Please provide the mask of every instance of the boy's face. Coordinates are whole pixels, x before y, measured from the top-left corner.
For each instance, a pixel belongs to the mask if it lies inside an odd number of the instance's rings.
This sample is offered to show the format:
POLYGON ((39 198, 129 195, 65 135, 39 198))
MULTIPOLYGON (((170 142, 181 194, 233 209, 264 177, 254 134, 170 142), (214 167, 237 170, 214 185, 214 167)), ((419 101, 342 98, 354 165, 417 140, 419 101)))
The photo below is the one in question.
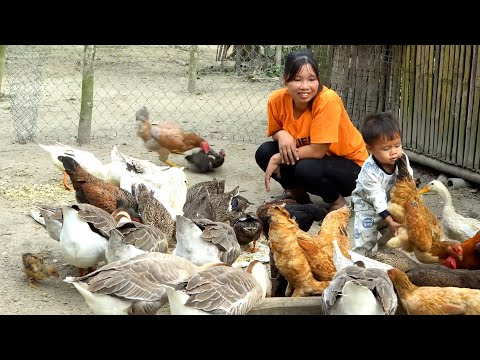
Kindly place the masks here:
POLYGON ((401 141, 400 137, 390 140, 382 139, 375 142, 373 146, 367 145, 367 149, 383 166, 387 166, 387 168, 391 168, 392 165, 394 165, 396 160, 401 157, 403 153, 401 141))

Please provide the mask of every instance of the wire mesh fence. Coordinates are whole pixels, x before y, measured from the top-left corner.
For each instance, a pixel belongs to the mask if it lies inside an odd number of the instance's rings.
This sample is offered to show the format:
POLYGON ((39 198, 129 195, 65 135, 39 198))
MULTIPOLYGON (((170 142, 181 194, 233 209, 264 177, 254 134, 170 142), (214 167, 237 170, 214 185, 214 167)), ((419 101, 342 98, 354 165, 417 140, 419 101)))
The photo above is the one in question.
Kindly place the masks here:
MULTIPOLYGON (((136 110, 145 105, 149 111, 152 121, 171 120, 179 122, 187 130, 194 131, 207 138, 220 138, 258 143, 265 140, 267 98, 273 90, 283 86, 282 76, 284 56, 299 45, 229 45, 216 46, 154 45, 113 46, 97 45, 94 66, 94 88, 91 138, 114 137, 135 137, 134 124, 136 110), (193 60, 197 61, 192 71, 193 60)), ((63 141, 77 137, 80 111, 84 46, 60 46, 56 45, 22 46, 8 46, 5 70, 7 89, 11 99, 11 110, 16 141, 63 141)), ((367 112, 398 109, 399 85, 395 83, 396 64, 394 46, 318 46, 311 47, 319 62, 322 82, 337 91, 342 97, 353 122, 357 125, 367 112)))

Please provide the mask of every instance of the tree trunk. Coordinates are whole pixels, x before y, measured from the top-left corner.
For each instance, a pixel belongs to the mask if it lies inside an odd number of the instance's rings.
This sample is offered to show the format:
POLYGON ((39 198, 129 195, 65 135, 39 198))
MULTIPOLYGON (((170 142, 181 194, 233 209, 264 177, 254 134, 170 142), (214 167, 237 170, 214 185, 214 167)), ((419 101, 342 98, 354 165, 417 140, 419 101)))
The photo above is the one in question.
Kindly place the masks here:
POLYGON ((96 49, 96 45, 84 45, 84 52, 83 69, 82 80, 82 91, 80 115, 78 134, 78 144, 85 144, 90 142, 91 130, 91 126, 93 103, 94 77, 94 62, 96 49))
POLYGON ((6 49, 7 45, 0 45, 0 98, 2 95, 2 91, 1 93, 2 87, 2 83, 4 70, 5 58, 6 49))
POLYGON ((198 45, 192 45, 190 48, 189 74, 188 91, 190 93, 195 93, 196 89, 197 68, 198 62, 198 45))

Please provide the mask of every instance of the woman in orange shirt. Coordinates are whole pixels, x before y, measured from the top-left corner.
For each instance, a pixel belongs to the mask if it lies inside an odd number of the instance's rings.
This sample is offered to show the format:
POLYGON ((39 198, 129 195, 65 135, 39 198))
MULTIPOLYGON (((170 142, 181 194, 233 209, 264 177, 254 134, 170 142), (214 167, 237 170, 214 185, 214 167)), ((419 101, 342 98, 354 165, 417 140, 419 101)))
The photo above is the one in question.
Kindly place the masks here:
POLYGON ((255 154, 256 162, 265 173, 265 189, 269 192, 271 176, 285 188, 285 197, 293 198, 302 203, 311 202, 308 193, 317 195, 330 205, 331 210, 338 209, 346 204, 344 197, 350 196, 356 185, 356 180, 362 165, 369 155, 361 134, 351 121, 338 94, 320 83, 317 62, 310 50, 296 50, 286 56, 283 78, 286 87, 273 92, 268 101, 268 117, 267 136, 272 136, 273 141, 268 141, 259 146, 255 154))

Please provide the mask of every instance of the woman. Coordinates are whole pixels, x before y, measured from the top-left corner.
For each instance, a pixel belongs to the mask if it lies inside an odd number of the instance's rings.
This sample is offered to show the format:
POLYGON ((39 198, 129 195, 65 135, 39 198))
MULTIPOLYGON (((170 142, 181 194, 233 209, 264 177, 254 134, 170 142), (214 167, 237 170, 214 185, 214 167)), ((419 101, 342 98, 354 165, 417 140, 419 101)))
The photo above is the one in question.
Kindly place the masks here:
POLYGON ((286 87, 273 92, 268 101, 268 117, 267 136, 272 136, 273 141, 264 142, 257 150, 255 156, 257 163, 265 173, 265 186, 267 193, 270 189, 270 178, 272 177, 281 184, 285 191, 283 198, 293 198, 302 203, 311 202, 308 193, 317 195, 330 205, 331 211, 346 205, 344 197, 350 196, 356 185, 356 180, 362 165, 368 156, 366 146, 360 133, 351 121, 338 94, 320 83, 317 61, 309 50, 295 50, 286 56, 283 78, 286 87))

